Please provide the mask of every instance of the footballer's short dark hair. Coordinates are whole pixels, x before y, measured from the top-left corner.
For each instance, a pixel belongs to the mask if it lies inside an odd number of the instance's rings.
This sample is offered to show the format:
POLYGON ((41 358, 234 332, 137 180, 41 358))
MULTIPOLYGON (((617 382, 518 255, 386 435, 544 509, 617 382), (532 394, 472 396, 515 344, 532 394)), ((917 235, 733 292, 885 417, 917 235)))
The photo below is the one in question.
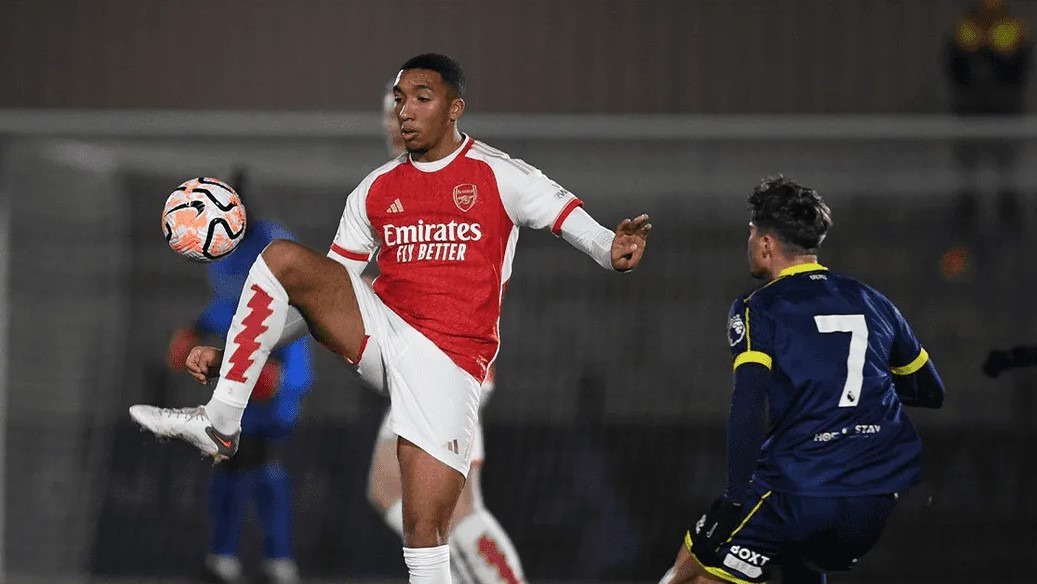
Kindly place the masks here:
POLYGON ((748 198, 750 220, 758 229, 775 235, 785 244, 790 247, 789 251, 796 255, 815 254, 833 223, 830 209, 815 190, 800 185, 779 175, 764 180, 748 198))
POLYGON ((453 93, 452 97, 464 97, 466 81, 462 66, 448 56, 436 53, 425 53, 409 59, 401 66, 400 70, 417 69, 423 69, 438 72, 453 93))

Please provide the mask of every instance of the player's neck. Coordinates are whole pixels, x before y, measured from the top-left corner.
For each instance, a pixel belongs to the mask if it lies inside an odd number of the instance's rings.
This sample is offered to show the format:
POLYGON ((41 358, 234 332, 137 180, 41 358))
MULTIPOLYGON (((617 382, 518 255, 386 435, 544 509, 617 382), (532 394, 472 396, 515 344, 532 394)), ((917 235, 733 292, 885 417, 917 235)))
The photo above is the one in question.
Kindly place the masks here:
POLYGON ((816 264, 818 259, 818 255, 799 255, 788 258, 782 258, 774 263, 770 268, 769 280, 773 280, 779 277, 787 269, 806 264, 816 264))
POLYGON ((419 162, 434 162, 442 159, 450 155, 460 148, 464 140, 462 134, 455 128, 443 137, 440 141, 426 151, 418 153, 411 153, 412 160, 419 162))

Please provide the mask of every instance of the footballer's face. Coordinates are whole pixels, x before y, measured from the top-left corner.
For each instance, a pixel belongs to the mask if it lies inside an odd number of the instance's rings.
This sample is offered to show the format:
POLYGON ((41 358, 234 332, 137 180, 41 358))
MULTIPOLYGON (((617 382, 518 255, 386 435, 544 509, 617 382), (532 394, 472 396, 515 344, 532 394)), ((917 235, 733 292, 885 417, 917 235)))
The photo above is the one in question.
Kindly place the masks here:
POLYGON ((762 279, 770 279, 770 261, 771 257, 769 241, 765 241, 771 237, 763 234, 756 225, 751 222, 749 224, 749 236, 747 244, 747 253, 751 277, 762 279))
POLYGON ((414 159, 420 161, 434 161, 449 155, 460 142, 460 135, 456 128, 456 122, 464 111, 464 100, 452 95, 452 91, 438 72, 424 69, 406 69, 399 72, 393 88, 394 109, 404 146, 414 159))

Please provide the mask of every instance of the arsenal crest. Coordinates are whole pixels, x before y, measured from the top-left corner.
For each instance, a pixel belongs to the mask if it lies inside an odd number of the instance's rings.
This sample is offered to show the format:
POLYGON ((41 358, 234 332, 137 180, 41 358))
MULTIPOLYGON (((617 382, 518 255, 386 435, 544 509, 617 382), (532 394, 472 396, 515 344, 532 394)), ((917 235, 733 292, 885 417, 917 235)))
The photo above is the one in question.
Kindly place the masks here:
POLYGON ((473 184, 462 184, 454 187, 453 192, 453 199, 457 207, 463 212, 468 212, 474 205, 477 198, 477 187, 473 184))

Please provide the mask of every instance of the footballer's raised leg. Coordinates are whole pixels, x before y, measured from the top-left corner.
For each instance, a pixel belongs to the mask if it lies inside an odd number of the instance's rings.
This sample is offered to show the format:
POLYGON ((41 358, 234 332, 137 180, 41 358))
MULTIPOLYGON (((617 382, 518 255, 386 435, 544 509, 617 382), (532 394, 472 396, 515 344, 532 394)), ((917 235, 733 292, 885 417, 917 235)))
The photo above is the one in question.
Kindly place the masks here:
POLYGON ((146 405, 134 405, 129 412, 136 422, 159 437, 183 439, 219 461, 236 453, 241 418, 261 371, 273 349, 300 336, 305 327, 285 327, 291 303, 304 318, 313 336, 328 348, 350 359, 357 358, 364 336, 364 326, 346 267, 295 242, 275 240, 264 251, 250 270, 222 352, 206 347, 196 347, 188 358, 187 367, 195 378, 204 383, 218 366, 219 377, 211 399, 203 406, 188 408, 162 408, 146 405))

